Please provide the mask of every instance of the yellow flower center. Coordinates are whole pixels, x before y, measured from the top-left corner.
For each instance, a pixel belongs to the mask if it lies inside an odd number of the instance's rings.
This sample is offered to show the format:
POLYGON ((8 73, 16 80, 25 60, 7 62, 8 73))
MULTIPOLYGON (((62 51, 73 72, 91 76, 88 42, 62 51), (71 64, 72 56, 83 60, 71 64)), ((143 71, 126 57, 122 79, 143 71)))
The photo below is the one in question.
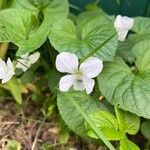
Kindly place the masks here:
POLYGON ((78 82, 82 82, 83 73, 78 70, 78 71, 75 72, 75 76, 76 76, 78 82))

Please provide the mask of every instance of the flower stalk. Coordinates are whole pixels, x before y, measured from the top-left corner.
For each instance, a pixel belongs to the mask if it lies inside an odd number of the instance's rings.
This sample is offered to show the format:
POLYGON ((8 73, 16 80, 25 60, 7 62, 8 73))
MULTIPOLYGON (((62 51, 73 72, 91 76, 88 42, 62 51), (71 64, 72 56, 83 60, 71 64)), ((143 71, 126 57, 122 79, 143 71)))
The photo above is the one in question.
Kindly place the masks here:
POLYGON ((118 33, 116 31, 114 34, 101 44, 95 48, 89 53, 84 57, 81 59, 80 64, 84 62, 84 61, 90 57, 95 53, 107 43, 118 33))

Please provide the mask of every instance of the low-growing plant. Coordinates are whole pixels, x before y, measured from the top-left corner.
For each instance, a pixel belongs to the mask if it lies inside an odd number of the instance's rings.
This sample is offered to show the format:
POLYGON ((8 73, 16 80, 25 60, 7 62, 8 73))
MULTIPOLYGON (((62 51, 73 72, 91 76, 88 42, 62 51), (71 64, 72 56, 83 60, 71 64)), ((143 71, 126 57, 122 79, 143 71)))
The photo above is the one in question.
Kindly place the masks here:
MULTIPOLYGON (((11 0, 7 5, 7 2, 0 12, 0 71, 0 77, 1 81, 0 88, 10 92, 18 104, 22 105, 25 95, 31 95, 31 99, 41 105, 41 111, 45 117, 50 117, 55 107, 58 107, 60 115, 68 127, 74 132, 88 142, 98 142, 105 145, 111 150, 140 150, 139 145, 135 144, 132 139, 139 131, 141 126, 141 132, 148 141, 145 148, 150 148, 150 125, 149 121, 150 117, 150 19, 145 17, 136 17, 132 18, 120 15, 114 16, 110 16, 107 14, 96 5, 88 5, 87 10, 78 14, 72 14, 69 11, 69 2, 66 0, 11 0), (142 117, 142 124, 139 123, 142 117)), ((20 150, 21 144, 16 141, 12 141, 7 145, 13 149, 12 143, 15 143, 15 147, 20 150)), ((68 141, 68 134, 65 134, 67 139, 68 141)))

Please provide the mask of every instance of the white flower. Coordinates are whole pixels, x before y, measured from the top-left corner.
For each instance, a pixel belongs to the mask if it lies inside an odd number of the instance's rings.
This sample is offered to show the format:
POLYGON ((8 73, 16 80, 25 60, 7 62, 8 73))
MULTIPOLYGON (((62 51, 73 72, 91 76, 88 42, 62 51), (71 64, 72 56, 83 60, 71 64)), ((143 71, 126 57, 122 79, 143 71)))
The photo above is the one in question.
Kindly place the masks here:
POLYGON ((7 63, 5 63, 0 57, 0 79, 2 80, 2 84, 3 84, 10 80, 15 73, 14 70, 13 65, 9 57, 7 60, 7 63))
POLYGON ((129 17, 125 16, 118 15, 115 20, 114 25, 114 26, 116 29, 118 33, 118 40, 120 41, 124 41, 126 37, 129 30, 133 27, 134 23, 134 19, 129 17))
POLYGON ((66 75, 60 79, 59 85, 59 89, 64 92, 68 91, 71 86, 74 86, 74 90, 78 90, 82 91, 82 90, 86 89, 87 94, 90 94, 93 90, 94 85, 95 83, 93 79, 91 78, 94 78, 102 71, 103 67, 103 65, 102 60, 99 59, 95 57, 91 57, 86 60, 79 66, 79 64, 77 56, 74 54, 69 53, 65 52, 63 52, 59 54, 56 59, 56 66, 57 70, 63 73, 68 73, 70 74, 66 75))
POLYGON ((17 63, 16 68, 19 68, 23 70, 24 72, 28 70, 31 66, 33 64, 36 62, 37 62, 38 58, 39 60, 40 54, 41 53, 37 52, 35 53, 34 53, 30 55, 28 54, 30 53, 27 53, 23 55, 22 55, 20 59, 17 59, 17 63))

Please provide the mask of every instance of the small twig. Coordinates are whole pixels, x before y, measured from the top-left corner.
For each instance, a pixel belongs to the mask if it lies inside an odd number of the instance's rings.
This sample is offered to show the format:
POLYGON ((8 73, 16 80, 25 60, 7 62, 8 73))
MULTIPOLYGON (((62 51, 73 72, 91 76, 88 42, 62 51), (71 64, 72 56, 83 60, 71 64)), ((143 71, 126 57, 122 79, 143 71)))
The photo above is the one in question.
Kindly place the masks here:
POLYGON ((18 60, 16 60, 16 61, 28 69, 30 68, 30 67, 23 63, 18 60))
POLYGON ((8 121, 4 122, 1 122, 0 124, 5 125, 9 125, 13 124, 17 125, 21 123, 19 122, 13 122, 8 121))
POLYGON ((37 132, 33 143, 32 146, 31 150, 35 150, 34 149, 36 145, 37 139, 39 135, 41 129, 46 119, 47 118, 44 118, 40 126, 39 127, 38 131, 37 132))

